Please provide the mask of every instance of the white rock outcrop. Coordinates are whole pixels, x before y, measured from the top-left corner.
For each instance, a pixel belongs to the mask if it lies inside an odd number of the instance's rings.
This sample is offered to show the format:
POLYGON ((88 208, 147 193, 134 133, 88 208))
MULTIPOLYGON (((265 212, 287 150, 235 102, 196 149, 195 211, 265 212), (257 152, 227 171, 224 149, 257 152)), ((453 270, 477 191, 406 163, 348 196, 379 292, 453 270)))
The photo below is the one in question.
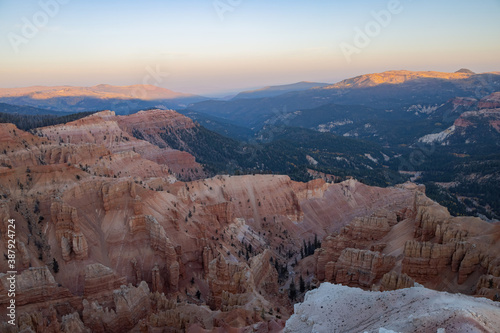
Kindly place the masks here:
POLYGON ((308 292, 303 303, 296 303, 294 313, 286 323, 284 332, 288 333, 357 332, 447 332, 497 332, 500 325, 500 303, 483 298, 476 298, 459 294, 452 294, 430 290, 423 287, 416 287, 385 292, 371 292, 360 289, 327 283, 322 283, 318 289, 308 292))

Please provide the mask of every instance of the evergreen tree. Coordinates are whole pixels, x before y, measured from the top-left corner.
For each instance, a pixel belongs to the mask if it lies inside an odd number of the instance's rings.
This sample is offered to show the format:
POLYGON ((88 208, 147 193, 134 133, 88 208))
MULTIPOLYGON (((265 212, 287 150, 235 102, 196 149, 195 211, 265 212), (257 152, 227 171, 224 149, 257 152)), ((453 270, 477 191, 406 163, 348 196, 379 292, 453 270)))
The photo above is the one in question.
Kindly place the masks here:
POLYGON ((297 293, 297 291, 295 285, 293 277, 292 280, 290 284, 289 290, 288 292, 290 300, 294 301, 296 297, 297 293))
POLYGON ((299 282, 299 289, 302 294, 305 290, 305 282, 301 274, 299 282))
POLYGON ((58 273, 59 269, 59 265, 56 259, 54 257, 53 259, 53 269, 54 273, 58 273))

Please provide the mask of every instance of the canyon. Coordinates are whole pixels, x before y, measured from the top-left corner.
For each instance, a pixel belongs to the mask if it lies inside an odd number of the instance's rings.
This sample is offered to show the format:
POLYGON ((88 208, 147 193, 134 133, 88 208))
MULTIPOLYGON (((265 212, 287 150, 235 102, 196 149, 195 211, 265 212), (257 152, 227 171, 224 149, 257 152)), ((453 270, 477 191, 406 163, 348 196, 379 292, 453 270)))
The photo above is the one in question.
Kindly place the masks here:
MULTIPOLYGON (((369 186, 352 179, 333 184, 320 178, 305 183, 293 181, 286 175, 218 175, 211 177, 189 152, 187 142, 184 151, 171 148, 170 137, 182 138, 197 126, 193 121, 173 111, 155 109, 120 117, 111 111, 102 111, 70 123, 35 129, 31 132, 23 132, 11 124, 0 124, 0 191, 0 247, 7 244, 7 222, 9 218, 16 220, 17 285, 18 327, 12 327, 5 322, 0 324, 2 331, 11 332, 278 332, 292 328, 303 306, 331 283, 363 289, 371 295, 399 295, 401 288, 409 288, 408 295, 418 294, 421 286, 436 290, 423 293, 430 298, 439 297, 436 291, 469 295, 452 297, 475 300, 493 314, 497 314, 500 289, 500 222, 490 223, 474 217, 452 217, 445 208, 426 197, 425 186, 407 183, 385 188, 369 186), (304 281, 304 288, 291 297, 292 285, 300 285, 299 279, 304 281), (306 291, 316 289, 307 294, 304 305, 293 305, 304 297, 306 291)), ((8 285, 6 274, 0 274, 0 314, 5 318, 8 285)), ((0 260, 0 271, 7 271, 7 257, 0 260)))

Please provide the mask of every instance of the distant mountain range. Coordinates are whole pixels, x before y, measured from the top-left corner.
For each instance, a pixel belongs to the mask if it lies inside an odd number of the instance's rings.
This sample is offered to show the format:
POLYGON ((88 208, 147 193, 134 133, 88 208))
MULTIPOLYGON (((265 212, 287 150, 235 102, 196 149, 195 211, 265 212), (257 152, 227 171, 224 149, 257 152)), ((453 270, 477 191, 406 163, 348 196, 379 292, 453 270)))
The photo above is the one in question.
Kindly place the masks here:
POLYGON ((0 102, 20 106, 28 106, 58 112, 78 112, 111 109, 120 114, 126 114, 150 108, 188 109, 227 119, 242 126, 251 128, 264 126, 266 121, 297 110, 310 109, 329 104, 344 105, 358 105, 398 112, 416 104, 425 105, 443 103, 456 96, 481 98, 500 89, 500 74, 496 72, 476 74, 469 70, 463 69, 453 73, 447 73, 430 71, 420 72, 402 70, 362 75, 333 84, 313 82, 301 82, 284 85, 270 86, 254 90, 244 91, 227 101, 215 100, 205 97, 187 93, 182 93, 150 85, 115 86, 104 84, 88 87, 58 86, 51 87, 39 86, 20 88, 0 88, 0 102))
POLYGON ((251 128, 260 128, 268 122, 283 118, 285 114, 312 109, 329 104, 363 106, 377 109, 381 112, 392 112, 391 118, 412 118, 411 111, 417 106, 436 107, 455 97, 472 97, 478 99, 500 90, 500 75, 492 73, 473 74, 462 70, 455 73, 395 71, 365 75, 342 81, 336 84, 322 87, 290 92, 271 97, 247 99, 234 99, 227 101, 219 101, 209 100, 189 105, 189 109, 234 121, 239 125, 251 128))
POLYGON ((68 112, 73 112, 91 111, 109 109, 115 110, 119 113, 131 113, 148 108, 162 106, 166 108, 184 108, 187 104, 206 100, 207 98, 191 94, 181 93, 150 85, 113 86, 105 84, 89 87, 57 86, 50 87, 42 86, 37 86, 21 88, 0 88, 0 102, 21 106, 28 106, 47 109, 51 111, 68 112))

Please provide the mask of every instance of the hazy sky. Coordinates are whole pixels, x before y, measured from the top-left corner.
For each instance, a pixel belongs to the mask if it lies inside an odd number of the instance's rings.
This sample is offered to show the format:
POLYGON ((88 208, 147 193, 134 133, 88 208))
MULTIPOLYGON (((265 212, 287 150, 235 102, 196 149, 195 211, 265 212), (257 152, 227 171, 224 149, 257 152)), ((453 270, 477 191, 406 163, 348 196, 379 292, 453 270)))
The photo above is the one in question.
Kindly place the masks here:
POLYGON ((500 71, 500 0, 391 0, 387 1, 289 0, 191 0, 184 1, 156 0, 36 0, 0 0, 0 87, 15 87, 35 85, 94 85, 102 83, 121 85, 148 83, 179 91, 203 94, 302 81, 334 82, 360 74, 396 69, 454 71, 464 67, 477 72, 500 71))

